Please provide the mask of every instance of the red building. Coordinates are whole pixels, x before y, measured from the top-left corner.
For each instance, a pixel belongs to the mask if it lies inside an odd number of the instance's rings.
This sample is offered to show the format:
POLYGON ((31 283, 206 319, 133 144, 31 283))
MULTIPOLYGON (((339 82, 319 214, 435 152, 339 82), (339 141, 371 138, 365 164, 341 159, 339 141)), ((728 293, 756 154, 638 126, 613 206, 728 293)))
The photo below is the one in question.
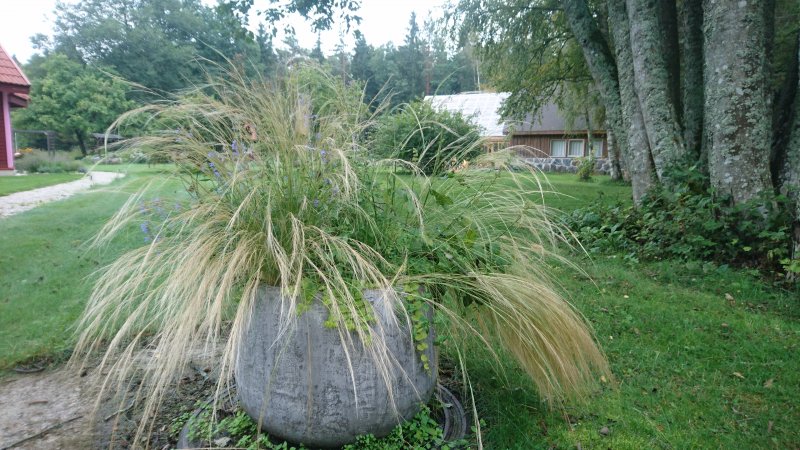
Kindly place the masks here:
POLYGON ((30 83, 17 64, 0 45, 0 175, 14 174, 14 152, 10 113, 11 108, 28 106, 30 83))

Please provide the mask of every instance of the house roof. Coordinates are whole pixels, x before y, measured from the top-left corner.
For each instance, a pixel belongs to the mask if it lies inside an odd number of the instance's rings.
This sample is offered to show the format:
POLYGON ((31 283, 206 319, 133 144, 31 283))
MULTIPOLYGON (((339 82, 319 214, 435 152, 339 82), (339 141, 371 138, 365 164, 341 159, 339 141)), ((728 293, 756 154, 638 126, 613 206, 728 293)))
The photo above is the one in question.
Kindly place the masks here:
MULTIPOLYGON (((519 134, 551 134, 555 132, 579 132, 588 130, 587 123, 584 117, 577 117, 569 128, 564 117, 556 104, 550 102, 543 106, 537 114, 528 113, 522 121, 515 121, 507 123, 505 133, 513 132, 519 134)), ((593 125, 594 131, 600 131, 604 128, 603 125, 593 125)))
POLYGON ((506 93, 466 92, 461 94, 426 96, 425 100, 430 102, 434 108, 447 110, 451 112, 460 112, 466 117, 471 118, 482 131, 483 136, 504 136, 504 125, 498 110, 503 102, 510 94, 506 93))
POLYGON ((26 88, 30 88, 30 82, 16 63, 8 54, 0 44, 0 85, 7 85, 26 88))
POLYGON ((11 107, 26 107, 30 99, 29 95, 20 93, 12 93, 9 97, 11 107))

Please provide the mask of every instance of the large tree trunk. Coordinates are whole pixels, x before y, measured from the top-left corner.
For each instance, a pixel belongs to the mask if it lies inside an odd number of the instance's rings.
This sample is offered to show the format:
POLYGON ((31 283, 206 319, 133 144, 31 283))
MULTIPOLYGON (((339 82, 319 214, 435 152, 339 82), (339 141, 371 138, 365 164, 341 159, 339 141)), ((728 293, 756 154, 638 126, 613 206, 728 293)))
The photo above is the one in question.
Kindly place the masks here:
MULTIPOLYGON (((573 34, 580 44, 591 75, 597 86, 606 108, 606 119, 608 127, 614 135, 616 144, 612 150, 617 155, 610 155, 612 162, 619 159, 619 155, 626 155, 627 133, 622 124, 622 109, 615 61, 607 44, 585 0, 568 0, 563 5, 569 26, 573 34)), ((619 166, 612 163, 612 178, 617 179, 621 178, 619 166)))
POLYGON ((650 154, 650 150, 640 106, 634 87, 634 76, 631 50, 630 45, 630 29, 625 5, 623 0, 611 0, 607 3, 609 17, 616 53, 622 109, 623 113, 622 117, 623 125, 627 129, 628 145, 627 165, 632 185, 634 204, 639 205, 643 197, 655 184, 650 154))
POLYGON ((765 3, 757 1, 741 1, 733 3, 716 0, 704 0, 704 23, 705 93, 704 126, 706 131, 709 172, 712 186, 719 194, 730 195, 734 203, 744 202, 770 190, 772 186, 769 168, 772 111, 769 106, 765 58, 765 3))
POLYGON ((681 91, 683 136, 687 151, 692 157, 704 163, 701 159, 702 132, 704 100, 703 83, 703 32, 702 27, 703 21, 702 0, 683 0, 679 2, 678 15, 680 51, 680 79, 681 91))
POLYGON ((653 161, 659 180, 667 186, 672 184, 666 175, 673 169, 686 161, 686 151, 677 117, 676 108, 669 95, 670 77, 664 51, 665 43, 656 0, 626 0, 630 29, 630 36, 634 73, 634 84, 640 103, 653 161))

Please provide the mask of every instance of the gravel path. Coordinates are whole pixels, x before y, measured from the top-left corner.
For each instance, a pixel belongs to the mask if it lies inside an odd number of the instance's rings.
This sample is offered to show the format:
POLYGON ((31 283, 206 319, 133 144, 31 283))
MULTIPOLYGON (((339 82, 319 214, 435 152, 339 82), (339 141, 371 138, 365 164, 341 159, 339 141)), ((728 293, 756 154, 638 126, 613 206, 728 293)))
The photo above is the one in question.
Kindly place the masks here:
POLYGON ((7 217, 33 208, 41 204, 66 198, 95 185, 104 185, 109 184, 114 180, 118 178, 124 177, 124 174, 112 172, 90 172, 86 176, 79 180, 16 193, 0 197, 0 217, 7 217))

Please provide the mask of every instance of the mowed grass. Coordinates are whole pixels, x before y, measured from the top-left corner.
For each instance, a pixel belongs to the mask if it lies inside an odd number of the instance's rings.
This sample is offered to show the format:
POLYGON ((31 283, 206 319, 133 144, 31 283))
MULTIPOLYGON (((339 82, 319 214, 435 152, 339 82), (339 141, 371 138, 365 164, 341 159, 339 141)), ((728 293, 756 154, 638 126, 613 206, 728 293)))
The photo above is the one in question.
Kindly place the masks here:
MULTIPOLYGON (((619 203, 632 204, 631 189, 629 185, 611 181, 610 177, 603 175, 594 175, 590 181, 579 181, 576 174, 560 173, 546 174, 539 181, 544 192, 543 201, 545 205, 562 212, 569 212, 575 209, 587 206, 591 203, 601 202, 610 204, 619 203)), ((535 182, 531 180, 528 184, 532 186, 535 182)))
MULTIPOLYGON (((118 209, 131 193, 163 171, 164 167, 131 166, 129 176, 111 185, 82 193, 61 201, 49 203, 17 215, 0 219, 0 265, 3 269, 0 279, 0 370, 8 369, 25 362, 39 358, 61 360, 69 351, 72 342, 73 324, 81 312, 92 286, 92 273, 112 260, 123 251, 143 243, 142 234, 134 228, 121 239, 101 251, 88 251, 86 243, 118 209)), ((154 188, 165 195, 178 190, 176 185, 164 185, 154 188)))
POLYGON ((586 405, 566 407, 564 411, 547 409, 526 382, 525 376, 506 357, 502 358, 505 377, 498 375, 494 362, 477 345, 473 351, 470 366, 479 411, 486 422, 485 439, 488 448, 611 448, 615 449, 754 448, 797 448, 800 443, 800 347, 800 309, 797 294, 769 288, 750 275, 696 263, 683 264, 670 261, 629 266, 616 258, 584 260, 582 267, 591 279, 563 266, 552 269, 575 305, 593 325, 616 379, 607 380, 586 405))
POLYGON ((30 174, 22 176, 0 176, 0 197, 14 193, 53 185, 77 180, 83 177, 83 174, 71 173, 58 173, 54 174, 30 174))
MULTIPOLYGON (((573 258, 584 272, 554 264, 550 269, 566 295, 593 325, 616 378, 602 384, 586 404, 551 410, 545 407, 530 383, 507 355, 501 355, 500 368, 479 344, 467 347, 467 357, 479 414, 484 421, 483 442, 487 449, 603 448, 624 449, 659 448, 797 448, 800 444, 800 300, 795 293, 768 286, 750 274, 702 263, 667 261, 632 265, 610 255, 589 259, 578 254, 573 258)), ((100 252, 87 252, 84 244, 131 193, 148 180, 160 180, 170 166, 108 166, 94 170, 127 170, 130 175, 112 186, 0 220, 0 259, 5 269, 0 278, 0 368, 8 369, 34 358, 60 358, 71 349, 73 325, 91 289, 92 273, 124 250, 142 244, 142 234, 135 226, 119 241, 100 252)), ((600 201, 629 202, 630 188, 599 177, 592 183, 579 183, 574 175, 556 174, 547 176, 556 192, 544 195, 546 205, 566 211, 600 201)), ((181 190, 177 184, 156 185, 153 195, 172 196, 181 190)), ((445 346, 443 356, 454 360, 453 352, 445 346)))

